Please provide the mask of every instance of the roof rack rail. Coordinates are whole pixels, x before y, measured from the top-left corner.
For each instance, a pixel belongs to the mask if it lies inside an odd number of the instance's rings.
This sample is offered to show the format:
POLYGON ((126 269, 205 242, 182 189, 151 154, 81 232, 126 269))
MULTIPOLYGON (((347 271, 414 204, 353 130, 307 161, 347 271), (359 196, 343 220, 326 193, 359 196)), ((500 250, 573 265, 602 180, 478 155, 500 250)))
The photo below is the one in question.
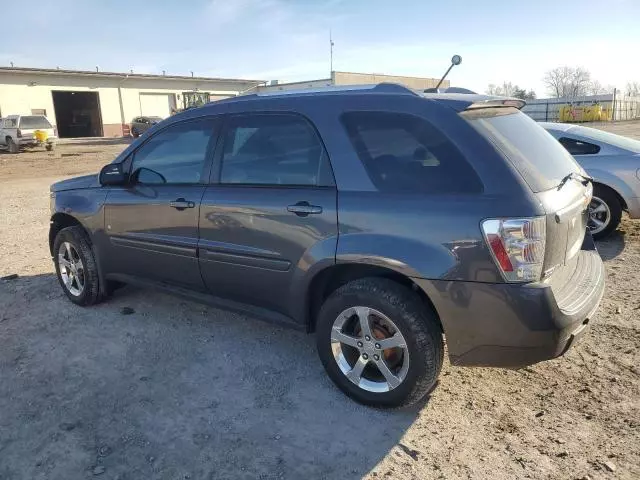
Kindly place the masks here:
POLYGON ((357 91, 361 93, 394 93, 416 95, 418 94, 409 88, 399 84, 391 83, 381 83, 377 84, 365 84, 343 85, 322 86, 322 87, 269 91, 240 95, 231 98, 237 99, 241 99, 261 97, 314 94, 327 93, 340 93, 357 91))

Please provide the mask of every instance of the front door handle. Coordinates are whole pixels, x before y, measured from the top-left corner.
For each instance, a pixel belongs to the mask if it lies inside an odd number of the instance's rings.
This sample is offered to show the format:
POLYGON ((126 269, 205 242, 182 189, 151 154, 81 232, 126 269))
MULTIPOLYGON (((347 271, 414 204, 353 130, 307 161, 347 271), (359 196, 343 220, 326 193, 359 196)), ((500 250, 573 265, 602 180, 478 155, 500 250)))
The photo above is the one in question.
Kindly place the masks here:
POLYGON ((310 214, 321 214, 323 210, 321 206, 311 205, 307 202, 303 201, 287 207, 287 211, 294 213, 299 216, 307 216, 310 214))
POLYGON ((187 208, 193 208, 195 207, 195 203, 191 201, 187 201, 183 198, 179 198, 169 203, 169 206, 178 210, 183 210, 187 208))

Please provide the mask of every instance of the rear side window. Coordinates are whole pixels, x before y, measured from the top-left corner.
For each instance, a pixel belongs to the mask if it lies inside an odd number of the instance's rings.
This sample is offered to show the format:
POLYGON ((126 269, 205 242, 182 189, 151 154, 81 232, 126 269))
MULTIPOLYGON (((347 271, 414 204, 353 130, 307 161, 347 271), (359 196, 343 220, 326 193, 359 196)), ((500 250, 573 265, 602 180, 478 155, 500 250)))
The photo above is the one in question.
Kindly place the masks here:
POLYGON ((342 115, 342 121, 350 139, 371 180, 379 191, 383 192, 404 193, 477 193, 482 191, 482 184, 476 173, 457 149, 439 130, 422 118, 407 114, 388 112, 347 112, 342 115))
POLYGON ((331 183, 332 176, 323 146, 311 125, 301 116, 289 114, 248 114, 231 118, 227 123, 221 169, 220 182, 230 184, 309 186, 326 185, 331 183))
POLYGON ((559 139, 560 144, 572 155, 584 155, 597 154, 600 150, 600 146, 594 144, 571 138, 563 137, 559 139))
POLYGON ((33 129, 42 128, 46 129, 53 128, 49 122, 45 117, 41 116, 22 116, 20 119, 20 128, 25 129, 33 129))
POLYGON ((465 111, 461 115, 480 133, 492 142, 502 154, 508 158, 534 192, 544 191, 555 187, 568 173, 580 171, 580 167, 569 153, 560 145, 558 141, 527 115, 514 108, 483 108, 465 111))

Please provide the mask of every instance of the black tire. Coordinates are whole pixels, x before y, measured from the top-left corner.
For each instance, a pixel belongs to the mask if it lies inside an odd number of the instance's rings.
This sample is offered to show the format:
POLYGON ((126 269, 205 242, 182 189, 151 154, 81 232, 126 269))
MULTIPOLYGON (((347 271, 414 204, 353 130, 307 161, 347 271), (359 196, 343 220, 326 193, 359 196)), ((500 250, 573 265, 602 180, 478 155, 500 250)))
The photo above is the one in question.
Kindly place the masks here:
POLYGON ((97 266, 87 235, 83 228, 79 226, 73 226, 62 229, 57 235, 54 242, 53 253, 57 277, 60 284, 68 298, 74 303, 81 306, 89 306, 100 302, 101 298, 99 284, 99 278, 97 266), (78 295, 72 293, 65 284, 61 274, 61 270, 58 259, 58 254, 61 247, 66 242, 70 243, 77 253, 82 263, 84 287, 78 295))
POLYGON ((410 405, 423 399, 435 386, 442 366, 444 349, 442 332, 434 312, 422 302, 416 293, 393 281, 382 278, 363 278, 345 284, 330 295, 321 307, 316 324, 316 337, 318 352, 327 373, 334 383, 347 395, 359 403, 372 406, 390 408, 410 405), (404 380, 396 387, 385 392, 372 392, 361 388, 349 380, 339 367, 334 357, 331 345, 331 333, 334 322, 343 311, 354 306, 363 306, 377 310, 391 319, 405 339, 409 356, 409 366, 404 380))
POLYGON ((50 143, 47 143, 45 146, 46 150, 48 151, 52 151, 54 148, 54 144, 50 143))
POLYGON ((134 138, 138 138, 140 136, 139 131, 138 133, 136 129, 132 129, 131 132, 132 137, 134 138))
POLYGON ((610 217, 608 225, 602 231, 593 234, 594 239, 598 240, 603 239, 616 230, 621 220, 622 214, 622 206, 616 193, 608 187, 601 185, 594 185, 593 196, 598 198, 606 204, 610 213, 610 217))
POLYGON ((6 139, 9 153, 15 154, 19 153, 19 146, 11 137, 7 137, 6 139))

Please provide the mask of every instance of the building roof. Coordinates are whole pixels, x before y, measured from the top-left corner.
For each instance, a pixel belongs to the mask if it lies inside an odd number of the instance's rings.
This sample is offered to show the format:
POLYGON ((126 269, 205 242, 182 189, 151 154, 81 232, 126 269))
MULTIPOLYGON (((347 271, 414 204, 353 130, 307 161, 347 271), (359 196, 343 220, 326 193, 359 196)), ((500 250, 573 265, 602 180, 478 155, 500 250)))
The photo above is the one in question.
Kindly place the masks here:
POLYGON ((191 76, 166 75, 117 72, 87 71, 79 70, 57 69, 34 68, 16 67, 0 67, 0 73, 30 74, 43 75, 70 75, 96 77, 102 78, 117 77, 137 79, 166 80, 178 80, 183 81, 187 80, 204 81, 216 81, 229 83, 248 84, 246 83, 258 85, 265 83, 265 80, 255 80, 191 76))

